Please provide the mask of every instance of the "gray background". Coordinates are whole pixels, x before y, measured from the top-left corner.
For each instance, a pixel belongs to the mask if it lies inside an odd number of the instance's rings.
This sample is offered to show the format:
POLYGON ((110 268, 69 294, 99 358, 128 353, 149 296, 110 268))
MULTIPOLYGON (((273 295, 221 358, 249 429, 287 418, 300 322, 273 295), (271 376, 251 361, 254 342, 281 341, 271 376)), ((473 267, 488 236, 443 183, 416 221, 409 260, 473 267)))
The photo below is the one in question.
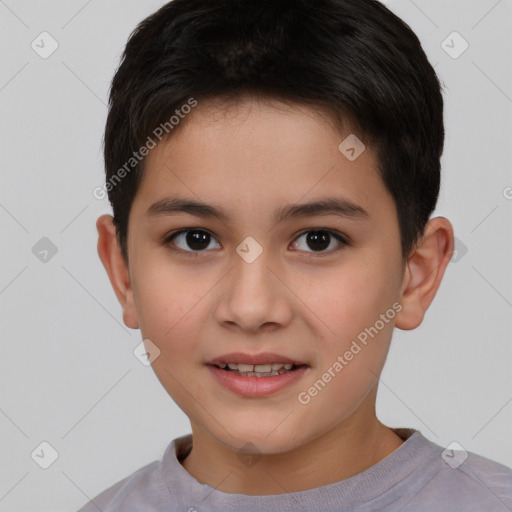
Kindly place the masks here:
MULTIPOLYGON (((0 321, 2 353, 0 360, 0 512, 75 511, 89 498, 162 455, 170 440, 189 431, 189 422, 165 392, 150 368, 142 365, 131 352, 141 341, 140 331, 128 329, 122 322, 121 310, 96 251, 95 218, 111 211, 108 201, 94 199, 92 189, 103 184, 102 143, 108 87, 127 37, 136 24, 163 4, 162 0, 47 0, 0 0, 1 63, 0 70, 0 153, 1 157, 0 220, 0 321), (60 44, 53 55, 44 60, 30 45, 45 30, 60 44), (51 452, 46 448, 36 450, 46 440, 59 454, 48 470, 37 465, 51 452), (41 261, 39 252, 49 245, 46 236, 58 250, 41 261)), ((450 264, 440 289, 421 327, 411 332, 397 331, 383 375, 377 405, 380 419, 391 426, 412 426, 443 447, 455 440, 466 449, 512 466, 512 391, 510 366, 512 358, 512 175, 511 171, 512 87, 510 60, 512 19, 512 0, 390 0, 385 3, 415 30, 446 88, 446 148, 443 160, 442 192, 436 214, 450 218, 460 243, 457 259, 450 264), (456 30, 470 45, 460 56, 463 40, 448 36, 456 30)))

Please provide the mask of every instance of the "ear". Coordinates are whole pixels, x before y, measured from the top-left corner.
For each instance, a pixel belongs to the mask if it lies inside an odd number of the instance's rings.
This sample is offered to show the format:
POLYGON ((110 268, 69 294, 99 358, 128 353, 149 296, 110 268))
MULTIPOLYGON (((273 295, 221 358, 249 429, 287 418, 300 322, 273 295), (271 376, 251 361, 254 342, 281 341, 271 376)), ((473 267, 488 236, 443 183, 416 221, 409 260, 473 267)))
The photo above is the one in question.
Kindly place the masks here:
POLYGON ((447 266, 451 259, 454 249, 454 239, 453 228, 450 222, 444 217, 437 217, 429 221, 426 225, 424 235, 418 243, 410 256, 405 268, 400 302, 403 308, 396 317, 395 326, 404 330, 414 329, 422 323, 425 313, 436 294, 447 266))
POLYGON ((99 235, 97 247, 99 256, 107 272, 110 281, 116 295, 123 309, 123 320, 126 326, 135 329, 139 328, 139 324, 137 316, 129 271, 121 252, 116 235, 116 231, 113 222, 113 217, 110 215, 102 215, 97 220, 96 225, 99 235))

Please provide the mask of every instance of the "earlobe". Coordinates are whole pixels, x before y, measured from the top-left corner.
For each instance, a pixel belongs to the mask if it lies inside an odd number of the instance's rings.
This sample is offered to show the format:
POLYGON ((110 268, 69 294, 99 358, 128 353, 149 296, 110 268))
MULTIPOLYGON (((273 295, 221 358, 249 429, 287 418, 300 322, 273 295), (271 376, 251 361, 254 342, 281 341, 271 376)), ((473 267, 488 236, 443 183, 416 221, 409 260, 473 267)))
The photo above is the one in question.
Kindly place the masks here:
POLYGON ((97 248, 99 256, 104 266, 117 298, 123 309, 123 320, 126 326, 135 329, 139 329, 139 324, 137 316, 129 271, 121 253, 116 235, 113 219, 112 215, 102 215, 97 220, 96 225, 98 232, 98 241, 97 248))
POLYGON ((396 318, 395 326, 404 330, 414 329, 420 325, 426 312, 437 292, 447 266, 452 256, 454 248, 454 241, 453 228, 450 222, 444 217, 437 217, 429 221, 426 225, 424 235, 413 251, 407 263, 404 275, 401 299, 402 309, 396 318))

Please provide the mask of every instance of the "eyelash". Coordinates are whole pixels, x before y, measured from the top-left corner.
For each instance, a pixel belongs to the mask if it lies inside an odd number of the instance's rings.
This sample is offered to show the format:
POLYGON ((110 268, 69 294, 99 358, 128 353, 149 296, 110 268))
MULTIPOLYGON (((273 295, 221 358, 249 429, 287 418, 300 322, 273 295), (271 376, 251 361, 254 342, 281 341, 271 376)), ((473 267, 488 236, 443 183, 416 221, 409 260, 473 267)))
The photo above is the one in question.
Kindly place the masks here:
MULTIPOLYGON (((309 253, 311 257, 319 257, 336 253, 342 250, 350 244, 346 237, 335 231, 329 229, 319 228, 316 228, 303 231, 297 235, 294 241, 306 234, 312 232, 323 232, 327 233, 340 243, 338 247, 329 251, 321 251, 317 252, 313 251, 297 251, 300 252, 304 252, 309 253)), ((170 247, 171 242, 179 235, 191 231, 197 231, 209 234, 212 238, 217 239, 214 235, 205 229, 197 228, 193 228, 184 228, 171 233, 163 239, 163 243, 172 250, 183 254, 190 257, 198 257, 201 253, 210 252, 204 249, 200 251, 194 250, 189 251, 174 247, 170 247)))

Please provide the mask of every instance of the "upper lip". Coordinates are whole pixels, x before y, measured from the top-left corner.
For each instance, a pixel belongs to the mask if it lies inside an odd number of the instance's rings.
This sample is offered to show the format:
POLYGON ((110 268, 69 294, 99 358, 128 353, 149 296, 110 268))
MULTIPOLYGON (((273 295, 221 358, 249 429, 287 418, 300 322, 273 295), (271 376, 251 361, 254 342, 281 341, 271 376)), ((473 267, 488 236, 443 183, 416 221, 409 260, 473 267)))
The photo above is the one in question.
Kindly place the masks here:
POLYGON ((207 364, 215 365, 219 365, 222 363, 236 363, 252 365, 256 365, 276 363, 293 364, 297 366, 305 364, 305 363, 275 353, 265 352, 255 354, 251 354, 239 352, 233 352, 216 357, 208 362, 207 364))

